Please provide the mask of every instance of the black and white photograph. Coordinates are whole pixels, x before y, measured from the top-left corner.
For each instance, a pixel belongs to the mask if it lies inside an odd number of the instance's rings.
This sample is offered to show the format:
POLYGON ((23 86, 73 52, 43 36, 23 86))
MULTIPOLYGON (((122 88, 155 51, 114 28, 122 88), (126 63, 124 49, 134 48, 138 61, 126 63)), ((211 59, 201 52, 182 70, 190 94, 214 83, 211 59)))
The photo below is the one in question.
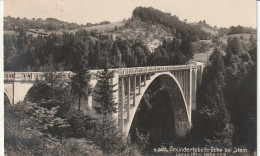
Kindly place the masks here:
POLYGON ((151 156, 257 156, 257 0, 251 0, 73 0, 3 0, 3 61, 2 101, 4 110, 3 121, 4 145, 3 154, 7 156, 151 156))

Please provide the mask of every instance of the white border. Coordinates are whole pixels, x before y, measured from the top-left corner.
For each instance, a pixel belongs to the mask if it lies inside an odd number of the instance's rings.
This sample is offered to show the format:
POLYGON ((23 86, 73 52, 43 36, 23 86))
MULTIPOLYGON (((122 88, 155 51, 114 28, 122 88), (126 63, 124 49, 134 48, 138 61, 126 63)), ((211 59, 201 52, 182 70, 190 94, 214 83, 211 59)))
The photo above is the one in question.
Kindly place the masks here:
MULTIPOLYGON (((3 59, 4 61, 3 52, 3 15, 4 11, 3 4, 3 0, 0 0, 0 46, 0 90, 0 99, 1 99, 0 106, 0 152, 1 150, 0 155, 4 155, 4 107, 3 88, 3 81, 4 83, 3 76, 3 59)), ((257 64, 257 153, 260 153, 260 134, 259 130, 260 126, 260 119, 259 115, 260 111, 259 102, 258 98, 260 97, 259 87, 260 87, 259 81, 260 71, 260 66, 258 62, 257 64)), ((259 59, 260 61, 259 47, 260 49, 260 34, 258 30, 257 31, 257 63, 259 59)), ((260 1, 257 1, 257 29, 259 29, 260 25, 259 17, 260 13, 259 9, 260 5, 260 1)))
POLYGON ((0 105, 0 152, 1 150, 0 155, 4 155, 4 107, 3 88, 3 84, 4 80, 3 79, 3 63, 4 59, 3 54, 3 12, 4 14, 3 7, 3 0, 0 0, 0 46, 1 44, 0 49, 0 94, 1 92, 0 97, 1 100, 0 105))
POLYGON ((260 44, 260 40, 259 42, 260 35, 259 30, 260 24, 259 17, 260 13, 259 9, 260 5, 260 1, 258 0, 257 3, 256 10, 257 8, 257 19, 256 19, 257 21, 257 63, 258 61, 257 65, 257 155, 259 155, 260 149, 260 135, 259 131, 260 125, 259 126, 260 122, 260 118, 259 115, 260 111, 259 102, 260 92, 259 88, 260 86, 259 82, 260 70, 260 66, 258 60, 259 62, 260 58, 260 54, 258 52, 259 52, 260 44))

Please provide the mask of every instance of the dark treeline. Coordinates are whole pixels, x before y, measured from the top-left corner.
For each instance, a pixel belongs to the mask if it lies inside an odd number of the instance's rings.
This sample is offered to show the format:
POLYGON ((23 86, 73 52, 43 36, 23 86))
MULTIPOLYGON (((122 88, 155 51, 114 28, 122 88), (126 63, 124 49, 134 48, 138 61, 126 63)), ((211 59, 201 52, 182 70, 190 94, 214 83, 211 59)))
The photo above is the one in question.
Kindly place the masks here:
POLYGON ((48 18, 44 20, 40 18, 34 18, 30 20, 31 19, 23 18, 16 17, 18 18, 16 18, 9 16, 5 17, 4 18, 4 30, 15 30, 26 29, 24 30, 31 29, 37 29, 56 30, 64 29, 68 30, 75 29, 82 27, 86 27, 99 25, 110 24, 110 22, 108 21, 104 21, 99 23, 91 24, 93 23, 88 23, 85 25, 81 24, 64 22, 54 18, 48 18))
POLYGON ((5 70, 18 71, 41 71, 41 67, 48 64, 55 64, 57 70, 69 70, 74 71, 73 67, 75 62, 74 58, 75 59, 80 49, 84 49, 88 60, 90 69, 95 69, 102 68, 103 63, 107 59, 110 64, 109 67, 112 68, 122 67, 143 66, 147 62, 147 58, 149 54, 149 51, 145 45, 141 41, 135 40, 122 40, 120 39, 112 40, 112 37, 107 35, 103 35, 95 31, 90 32, 84 31, 80 31, 75 34, 64 33, 61 35, 52 34, 48 36, 39 36, 35 38, 29 35, 30 36, 23 35, 21 32, 18 37, 6 35, 4 41, 5 47, 4 51, 5 61, 5 70))
POLYGON ((156 23, 161 24, 175 30, 177 32, 179 32, 183 39, 187 39, 189 38, 193 40, 194 38, 194 41, 197 37, 202 40, 209 39, 211 35, 202 30, 201 29, 199 25, 194 25, 188 24, 185 22, 180 21, 178 17, 177 16, 173 16, 169 13, 165 13, 151 7, 147 8, 143 7, 137 7, 133 12, 133 17, 137 17, 141 19, 142 21, 146 22, 151 21, 156 23))
POLYGON ((228 32, 229 35, 236 34, 244 34, 242 33, 251 34, 256 34, 256 29, 254 29, 250 27, 244 27, 239 25, 237 26, 231 26, 229 29, 229 34, 228 32))
POLYGON ((153 52, 149 58, 148 63, 150 65, 176 65, 183 64, 188 61, 192 58, 195 52, 195 48, 194 48, 189 40, 183 40, 175 38, 171 41, 168 41, 164 40, 163 44, 156 49, 154 53, 153 52))
POLYGON ((197 110, 194 114, 193 121, 194 126, 187 138, 194 141, 189 141, 190 145, 202 145, 200 146, 208 145, 220 147, 246 147, 252 154, 256 149, 256 40, 251 36, 248 44, 241 42, 239 38, 235 37, 228 39, 226 51, 226 55, 223 56, 223 54, 220 50, 216 48, 210 57, 210 64, 205 69, 203 74, 202 85, 198 88, 197 103, 197 110))
POLYGON ((232 26, 228 28, 222 28, 224 27, 218 28, 219 37, 220 36, 226 35, 239 34, 256 34, 257 30, 252 28, 253 27, 244 27, 239 25, 237 26, 232 26))
POLYGON ((25 31, 21 31, 19 36, 5 35, 4 38, 4 64, 5 71, 42 71, 42 66, 50 64, 54 64, 56 70, 64 70, 75 71, 74 66, 76 60, 75 59, 81 49, 84 49, 87 56, 89 68, 92 69, 98 69, 103 68, 104 61, 108 61, 109 65, 109 68, 130 67, 153 65, 168 65, 183 64, 191 58, 193 57, 194 50, 191 48, 191 44, 189 40, 183 40, 180 38, 166 41, 151 54, 146 45, 141 40, 133 39, 127 39, 117 38, 113 41, 112 36, 103 34, 96 31, 92 31, 90 32, 82 30, 74 34, 64 33, 62 35, 52 34, 48 36, 39 36, 35 38, 30 35, 27 36, 25 31))

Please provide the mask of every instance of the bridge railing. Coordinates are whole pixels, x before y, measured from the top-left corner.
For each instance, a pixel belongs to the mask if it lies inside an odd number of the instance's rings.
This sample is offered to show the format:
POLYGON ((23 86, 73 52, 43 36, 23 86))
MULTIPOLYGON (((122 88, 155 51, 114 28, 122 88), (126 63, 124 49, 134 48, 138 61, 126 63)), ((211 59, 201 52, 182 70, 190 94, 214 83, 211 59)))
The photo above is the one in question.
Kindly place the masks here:
POLYGON ((191 69, 197 68, 203 65, 201 64, 198 65, 196 64, 192 65, 185 65, 169 66, 158 66, 142 67, 126 68, 120 68, 117 70, 119 74, 119 75, 123 75, 138 74, 153 72, 155 72, 170 71, 175 70, 188 69, 193 68, 191 69))
MULTIPOLYGON (((19 80, 30 81, 34 81, 38 79, 42 79, 43 77, 43 72, 4 72, 4 80, 6 81, 19 80)), ((64 75, 63 75, 65 79, 69 79, 73 74, 72 72, 66 71, 64 72, 56 72, 59 73, 64 73, 64 75)))
MULTIPOLYGON (((108 71, 111 71, 116 72, 120 75, 127 75, 138 74, 149 73, 158 72, 169 71, 187 69, 193 69, 198 68, 203 66, 205 65, 200 63, 197 63, 188 65, 166 66, 156 66, 142 67, 122 68, 109 69, 108 71)), ((19 80, 34 81, 37 79, 41 79, 43 75, 43 72, 4 72, 4 81, 19 80)), ((64 77, 65 79, 69 79, 74 73, 73 73, 69 71, 66 71, 62 72, 56 72, 59 73, 64 73, 64 77)), ((92 78, 95 78, 95 74, 96 74, 103 71, 104 70, 91 70, 90 73, 92 74, 92 78)))

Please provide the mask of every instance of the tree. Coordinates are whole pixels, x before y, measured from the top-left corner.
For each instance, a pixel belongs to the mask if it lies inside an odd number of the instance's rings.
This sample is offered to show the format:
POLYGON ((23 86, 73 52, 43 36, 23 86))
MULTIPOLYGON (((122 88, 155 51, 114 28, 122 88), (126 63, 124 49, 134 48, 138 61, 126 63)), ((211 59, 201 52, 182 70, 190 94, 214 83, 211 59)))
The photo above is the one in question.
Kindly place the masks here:
POLYGON ((227 48, 228 47, 231 51, 232 53, 236 55, 236 54, 240 53, 243 49, 242 50, 240 39, 239 41, 238 37, 232 37, 228 38, 227 48))
POLYGON ((88 96, 91 92, 91 87, 89 83, 90 81, 91 76, 89 72, 88 65, 87 57, 88 53, 87 52, 87 48, 85 44, 80 40, 78 40, 78 41, 74 43, 74 51, 76 54, 76 55, 74 54, 76 58, 76 62, 74 62, 73 72, 76 74, 71 78, 72 82, 72 93, 76 96, 78 97, 78 109, 80 112, 81 102, 81 98, 84 97, 88 100, 88 96))
POLYGON ((252 36, 247 46, 248 46, 249 51, 246 50, 243 42, 238 42, 237 38, 230 38, 228 44, 227 48, 227 53, 225 57, 226 73, 226 80, 225 97, 227 108, 230 112, 231 116, 231 121, 234 123, 235 129, 233 141, 236 147, 242 144, 246 145, 252 154, 255 150, 256 144, 255 138, 256 134, 255 128, 256 122, 256 88, 256 46, 254 43, 252 36), (244 112, 241 114, 242 110, 244 112), (251 47, 249 46, 254 45, 251 47))
POLYGON ((104 71, 96 75, 98 79, 97 87, 98 88, 94 90, 94 99, 99 105, 99 107, 95 107, 96 111, 102 116, 96 120, 95 125, 93 125, 94 129, 93 128, 94 132, 90 134, 92 134, 95 141, 104 151, 105 153, 110 154, 114 152, 115 151, 121 151, 127 147, 122 135, 118 132, 114 119, 112 117, 112 113, 114 113, 117 111, 116 107, 117 105, 118 104, 114 102, 113 94, 116 90, 113 89, 115 85, 111 84, 111 80, 113 77, 113 72, 108 71, 107 66, 106 64, 104 71))
POLYGON ((72 78, 72 93, 78 97, 78 109, 80 112, 81 108, 81 98, 84 97, 87 99, 87 98, 91 91, 90 84, 89 85, 90 78, 90 74, 88 69, 87 68, 83 68, 82 71, 77 72, 72 78))
POLYGON ((249 42, 249 47, 250 49, 254 49, 257 45, 257 42, 253 35, 250 35, 249 42))
POLYGON ((218 74, 216 73, 221 72, 225 77, 226 71, 223 58, 222 52, 216 47, 213 52, 210 56, 209 61, 213 64, 211 65, 215 67, 214 68, 215 72, 212 73, 214 73, 218 74))
POLYGON ((65 81, 63 73, 57 73, 52 71, 51 72, 52 68, 45 68, 49 70, 43 74, 42 79, 38 79, 35 83, 33 87, 28 94, 27 113, 31 116, 35 123, 37 127, 33 127, 44 133, 55 135, 62 137, 66 130, 70 126, 67 121, 67 117, 70 116, 71 105, 73 102, 73 98, 70 93, 70 85, 65 81))
POLYGON ((115 44, 114 43, 113 48, 110 54, 110 61, 112 64, 114 69, 115 68, 120 68, 122 66, 122 62, 121 59, 122 61, 121 57, 122 59, 121 53, 118 47, 117 48, 117 44, 115 44))
POLYGON ((107 115, 111 115, 111 113, 115 113, 117 111, 116 107, 117 103, 114 102, 113 93, 117 91, 113 89, 115 85, 111 84, 111 79, 113 78, 113 74, 115 73, 108 71, 108 70, 106 67, 103 72, 97 74, 98 81, 97 85, 98 89, 94 91, 94 100, 101 106, 98 108, 96 108, 101 115, 102 113, 103 118, 107 118, 107 115))
POLYGON ((193 58, 194 54, 194 50, 189 39, 185 39, 187 40, 183 40, 181 46, 181 50, 184 56, 185 54, 186 57, 186 61, 187 61, 192 58, 193 58))
POLYGON ((198 96, 197 101, 199 114, 198 112, 197 120, 195 119, 194 121, 199 123, 194 123, 194 127, 192 131, 190 136, 192 135, 197 137, 196 140, 203 140, 199 145, 208 145, 218 147, 232 147, 232 140, 234 128, 230 121, 230 115, 228 110, 226 106, 224 95, 225 83, 225 69, 224 62, 222 56, 221 51, 216 48, 210 58, 211 64, 205 68, 203 75, 202 84, 198 91, 198 96))
POLYGON ((217 147, 232 147, 233 130, 234 132, 233 126, 230 121, 230 115, 226 107, 225 101, 223 93, 224 83, 224 78, 221 72, 219 72, 217 76, 211 82, 206 88, 206 92, 204 94, 206 101, 203 103, 205 104, 200 110, 199 109, 202 120, 200 122, 202 128, 203 135, 205 139, 204 140, 207 145, 209 145, 217 147))

